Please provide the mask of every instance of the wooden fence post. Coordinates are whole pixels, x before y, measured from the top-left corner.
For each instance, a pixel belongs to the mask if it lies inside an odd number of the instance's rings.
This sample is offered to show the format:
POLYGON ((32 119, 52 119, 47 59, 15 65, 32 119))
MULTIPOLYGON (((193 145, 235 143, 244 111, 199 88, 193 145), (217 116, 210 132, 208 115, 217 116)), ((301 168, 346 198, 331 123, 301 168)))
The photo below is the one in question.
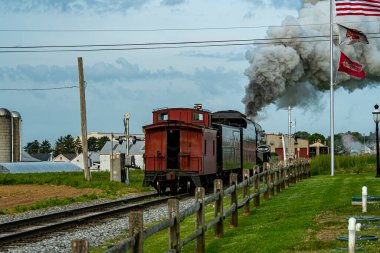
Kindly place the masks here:
POLYGON ((279 166, 276 165, 275 168, 275 176, 276 192, 277 194, 281 192, 280 176, 280 170, 279 166))
POLYGON ((243 172, 243 178, 247 183, 243 190, 243 199, 247 199, 247 201, 243 207, 243 214, 245 215, 249 215, 250 210, 249 207, 249 202, 250 204, 249 197, 250 179, 250 171, 248 169, 244 169, 243 172))
POLYGON ((281 188, 281 190, 284 190, 285 188, 285 176, 284 167, 282 162, 281 161, 278 165, 280 172, 281 188))
POLYGON ((254 207, 258 208, 260 205, 260 197, 259 186, 260 182, 259 171, 259 167, 257 164, 254 169, 254 173, 255 177, 254 182, 254 192, 257 193, 257 196, 255 196, 254 201, 254 207))
POLYGON ((169 219, 171 219, 175 216, 175 221, 173 226, 169 227, 168 231, 169 233, 169 249, 172 249, 176 251, 176 252, 180 252, 179 246, 180 238, 180 230, 179 209, 179 200, 177 199, 169 199, 168 202, 168 213, 169 219))
POLYGON ((271 188, 270 189, 270 193, 269 195, 273 197, 275 194, 275 182, 274 177, 275 179, 275 174, 274 169, 272 164, 268 163, 270 174, 270 184, 271 188))
POLYGON ((215 201, 214 213, 215 217, 220 217, 220 221, 217 224, 216 223, 214 236, 218 238, 222 238, 224 234, 223 217, 223 201, 224 197, 223 190, 223 180, 221 179, 215 179, 214 182, 214 194, 218 194, 220 198, 215 201))
POLYGON ((234 203, 236 207, 235 209, 236 210, 232 212, 231 215, 230 227, 237 227, 238 225, 238 210, 237 191, 237 186, 236 188, 237 182, 237 174, 233 173, 231 173, 230 176, 230 186, 235 185, 235 189, 231 194, 230 201, 230 205, 231 207, 234 203))
POLYGON ((198 201, 200 205, 200 208, 196 214, 196 220, 195 224, 197 230, 201 228, 202 230, 202 234, 197 237, 196 242, 196 252, 199 253, 204 253, 205 251, 205 235, 204 231, 205 219, 205 214, 204 210, 205 206, 204 207, 205 193, 205 189, 202 187, 197 187, 196 190, 195 197, 196 201, 198 201))
POLYGON ((263 167, 265 172, 265 177, 264 175, 265 181, 266 186, 267 184, 267 190, 265 191, 263 196, 265 200, 269 200, 270 196, 269 197, 270 191, 270 187, 269 189, 270 185, 269 176, 269 171, 267 163, 264 163, 263 167))
POLYGON ((294 166, 292 162, 289 166, 289 175, 290 179, 289 182, 290 184, 294 184, 295 182, 295 177, 294 166))
POLYGON ((289 185, 289 179, 290 181, 289 172, 289 165, 286 165, 284 168, 284 178, 285 182, 284 180, 285 184, 284 185, 285 189, 287 189, 289 185))
POLYGON ((89 251, 89 242, 85 239, 79 239, 77 240, 72 240, 71 243, 71 252, 74 253, 88 253, 89 251))
POLYGON ((133 253, 143 253, 143 212, 141 211, 132 211, 129 215, 129 236, 132 237, 132 235, 135 239, 135 243, 133 247, 131 248, 130 252, 133 253))

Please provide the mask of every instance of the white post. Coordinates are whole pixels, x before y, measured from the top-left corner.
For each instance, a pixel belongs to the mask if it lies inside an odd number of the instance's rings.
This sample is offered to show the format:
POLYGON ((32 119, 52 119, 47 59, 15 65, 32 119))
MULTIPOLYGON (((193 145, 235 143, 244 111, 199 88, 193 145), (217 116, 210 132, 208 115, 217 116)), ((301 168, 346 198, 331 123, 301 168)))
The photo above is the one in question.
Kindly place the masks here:
POLYGON ((349 220, 348 230, 349 234, 348 247, 348 252, 350 253, 354 253, 355 251, 355 242, 356 224, 356 219, 352 217, 349 220))
POLYGON ((365 213, 367 212, 367 196, 368 196, 367 192, 367 188, 368 187, 364 186, 362 188, 362 212, 365 213))
POLYGON ((284 160, 284 165, 287 166, 287 161, 286 148, 285 141, 285 137, 286 136, 282 135, 283 152, 284 160))

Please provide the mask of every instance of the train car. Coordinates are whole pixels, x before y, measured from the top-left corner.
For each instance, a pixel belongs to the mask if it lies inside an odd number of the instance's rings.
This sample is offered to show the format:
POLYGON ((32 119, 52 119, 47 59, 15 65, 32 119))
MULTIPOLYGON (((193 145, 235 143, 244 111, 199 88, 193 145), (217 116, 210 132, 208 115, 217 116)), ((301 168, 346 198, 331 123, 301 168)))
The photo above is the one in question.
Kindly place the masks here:
POLYGON ((192 186, 202 186, 201 180, 204 180, 216 174, 216 139, 217 133, 216 129, 210 127, 210 111, 199 109, 179 108, 166 108, 153 111, 153 124, 143 127, 145 134, 145 169, 144 186, 152 185, 160 193, 164 193, 168 186, 172 192, 176 192, 179 188, 184 189, 188 189, 192 186))
POLYGON ((259 145, 265 144, 265 134, 260 125, 250 120, 243 114, 237 111, 230 110, 228 111, 220 111, 212 114, 212 126, 216 127, 220 131, 221 141, 217 143, 220 150, 218 157, 218 163, 219 171, 222 170, 224 174, 230 170, 235 173, 241 174, 242 169, 250 169, 256 165, 262 165, 264 161, 268 161, 268 157, 267 154, 258 152, 256 147, 259 145), (231 166, 231 159, 232 155, 231 152, 235 153, 233 159, 235 165, 231 166), (226 141, 226 139, 234 139, 234 145, 227 145, 232 141, 226 141), (228 128, 233 128, 231 136, 231 130, 227 130, 228 128))
POLYGON ((180 190, 188 191, 196 187, 210 185, 215 178, 228 178, 229 173, 234 172, 241 174, 242 168, 251 168, 258 163, 256 148, 258 144, 258 125, 248 119, 238 111, 224 111, 213 113, 203 109, 198 105, 193 108, 166 108, 153 110, 153 123, 143 127, 145 134, 145 169, 144 186, 153 186, 162 195, 168 188, 174 193, 180 190))

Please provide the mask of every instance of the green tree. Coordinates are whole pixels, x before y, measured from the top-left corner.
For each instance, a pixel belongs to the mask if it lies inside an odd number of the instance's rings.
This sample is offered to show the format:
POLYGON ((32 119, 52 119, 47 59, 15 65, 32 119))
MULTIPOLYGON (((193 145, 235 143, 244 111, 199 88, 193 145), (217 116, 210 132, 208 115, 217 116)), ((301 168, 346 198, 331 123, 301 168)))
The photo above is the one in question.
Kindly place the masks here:
POLYGON ((97 142, 97 146, 96 151, 100 151, 103 147, 107 141, 110 141, 110 138, 106 136, 102 136, 104 137, 100 137, 97 142))
POLYGON ((352 140, 362 143, 364 142, 364 138, 362 134, 358 132, 347 132, 350 134, 355 138, 352 140))
POLYGON ((48 140, 44 140, 43 142, 42 140, 42 144, 41 142, 39 153, 48 153, 52 152, 52 148, 50 142, 48 140))
POLYGON ((76 148, 74 139, 69 133, 68 135, 59 137, 55 144, 54 155, 55 156, 59 155, 60 154, 73 154, 76 152, 76 148))
POLYGON ((27 144, 24 148, 25 151, 31 154, 35 153, 39 153, 40 148, 40 144, 38 140, 34 140, 34 141, 27 143, 27 144))
POLYGON ((89 137, 87 143, 88 141, 88 150, 91 151, 98 151, 97 148, 98 139, 95 137, 89 137))
POLYGON ((78 156, 78 154, 82 153, 83 148, 82 147, 82 143, 79 137, 78 136, 74 142, 75 150, 75 152, 78 156))
POLYGON ((311 134, 308 138, 310 144, 312 144, 316 142, 318 141, 316 140, 320 140, 322 144, 324 144, 326 139, 325 138, 322 134, 316 133, 312 133, 314 134, 311 134))
POLYGON ((309 139, 307 138, 311 135, 307 132, 305 131, 298 131, 293 134, 299 138, 306 139, 309 139))

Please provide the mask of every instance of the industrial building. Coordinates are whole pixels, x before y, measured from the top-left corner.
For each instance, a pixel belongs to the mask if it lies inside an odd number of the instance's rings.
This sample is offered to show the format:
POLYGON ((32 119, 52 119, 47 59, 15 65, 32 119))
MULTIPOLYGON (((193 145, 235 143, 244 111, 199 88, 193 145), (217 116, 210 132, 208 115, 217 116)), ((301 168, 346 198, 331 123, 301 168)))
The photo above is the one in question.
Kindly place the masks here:
POLYGON ((284 153, 289 157, 296 158, 310 158, 309 149, 309 142, 307 139, 297 138, 295 139, 293 135, 289 140, 286 136, 279 134, 266 134, 266 145, 270 146, 270 150, 272 157, 277 156, 280 161, 284 160, 284 153), (289 151, 287 146, 291 149, 289 151), (290 145, 288 144, 290 139, 290 145), (285 150, 283 149, 285 145, 285 150))
POLYGON ((0 108, 0 162, 8 163, 15 162, 21 162, 21 127, 22 121, 21 116, 18 112, 14 111, 10 111, 4 108, 0 108))

